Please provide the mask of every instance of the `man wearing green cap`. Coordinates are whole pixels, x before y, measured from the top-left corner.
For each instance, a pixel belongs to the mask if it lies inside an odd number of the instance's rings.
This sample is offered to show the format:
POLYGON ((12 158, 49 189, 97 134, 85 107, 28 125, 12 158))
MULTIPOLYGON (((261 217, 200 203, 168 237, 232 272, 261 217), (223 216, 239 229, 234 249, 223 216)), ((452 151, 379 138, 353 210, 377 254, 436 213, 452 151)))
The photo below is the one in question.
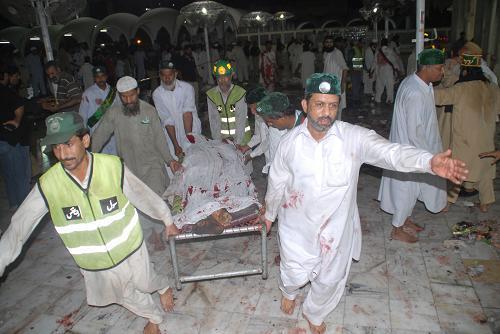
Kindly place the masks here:
POLYGON ((261 117, 256 112, 257 103, 261 101, 268 93, 263 87, 259 86, 248 90, 245 96, 245 101, 250 111, 255 117, 255 128, 254 133, 249 142, 245 145, 237 145, 238 148, 245 156, 246 161, 264 154, 266 163, 262 170, 263 174, 267 174, 271 162, 269 149, 270 147, 270 129, 261 117))
MULTIPOLYGON (((84 123, 90 130, 91 135, 97 127, 99 122, 109 108, 119 105, 120 101, 115 88, 110 86, 107 82, 108 77, 105 67, 97 66, 92 69, 94 84, 87 88, 83 94, 79 109, 79 114, 82 116, 84 123)), ((117 155, 115 139, 113 135, 102 150, 102 153, 117 155)))
POLYGON ((236 145, 246 145, 249 141, 252 135, 247 116, 247 105, 244 98, 246 91, 241 87, 232 83, 232 77, 235 70, 229 61, 221 59, 214 64, 213 69, 213 73, 218 81, 216 86, 207 91, 207 100, 209 120, 212 139, 232 139, 236 145))
POLYGON ((81 117, 75 112, 61 112, 46 118, 47 134, 41 144, 50 148, 59 161, 44 174, 14 215, 10 225, 0 241, 0 277, 9 263, 14 261, 21 252, 23 244, 48 211, 51 219, 65 246, 81 270, 85 283, 88 305, 105 306, 113 303, 120 304, 132 312, 149 320, 143 333, 160 333, 159 325, 163 320, 163 311, 171 311, 174 305, 173 294, 166 277, 157 275, 150 261, 136 207, 144 213, 164 222, 167 236, 177 234, 178 230, 173 223, 170 211, 164 201, 142 182, 115 156, 88 152, 90 137, 81 117), (157 306, 151 296, 155 291, 159 292, 163 310, 157 306))
MULTIPOLYGON (((460 61, 460 75, 458 80, 452 87, 434 90, 437 105, 453 105, 453 111, 451 115, 451 134, 450 147, 456 157, 466 162, 471 171, 464 185, 466 189, 478 189, 480 203, 479 208, 481 212, 487 212, 490 205, 495 202, 495 195, 493 181, 496 175, 496 166, 488 159, 481 159, 479 155, 483 152, 493 151, 495 147, 496 118, 500 111, 500 91, 497 85, 488 80, 484 71, 481 66, 482 60, 482 50, 475 44, 468 42, 468 50, 461 52, 460 61)), ((460 191, 460 187, 452 187, 448 192, 448 202, 452 203, 456 202, 460 191)))
POLYGON ((451 152, 440 153, 434 156, 428 152, 411 146, 391 143, 371 130, 335 120, 341 94, 339 78, 329 73, 315 73, 307 80, 305 94, 301 104, 308 118, 282 138, 271 166, 267 187, 265 222, 269 230, 273 221, 279 216, 280 274, 279 286, 282 292, 281 310, 287 314, 292 314, 295 307, 295 299, 304 285, 311 281, 310 289, 303 303, 303 314, 314 334, 323 334, 326 330, 324 319, 338 304, 343 294, 352 259, 359 260, 361 248, 361 232, 359 215, 356 202, 357 182, 361 165, 366 163, 385 168, 408 172, 435 173, 456 182, 463 180, 467 172, 463 163, 450 158, 451 152))
MULTIPOLYGON (((436 49, 425 49, 419 55, 417 72, 404 79, 399 88, 396 97, 389 139, 391 142, 414 146, 435 154, 441 152, 443 148, 439 131, 432 84, 442 79, 444 72, 444 53, 436 49)), ((424 229, 412 221, 410 217, 417 200, 422 201, 428 210, 434 213, 440 212, 446 205, 446 184, 445 180, 434 175, 407 174, 395 171, 384 171, 378 197, 382 210, 393 215, 392 220, 393 229, 390 238, 406 242, 413 243, 419 240, 415 235, 424 229)))
POLYGON ((201 123, 198 117, 195 101, 195 92, 193 86, 187 82, 177 79, 178 72, 175 64, 171 61, 160 61, 159 75, 162 83, 153 91, 153 101, 160 117, 161 121, 167 132, 169 149, 172 156, 182 157, 185 151, 191 144, 186 135, 194 133, 201 134, 201 123))

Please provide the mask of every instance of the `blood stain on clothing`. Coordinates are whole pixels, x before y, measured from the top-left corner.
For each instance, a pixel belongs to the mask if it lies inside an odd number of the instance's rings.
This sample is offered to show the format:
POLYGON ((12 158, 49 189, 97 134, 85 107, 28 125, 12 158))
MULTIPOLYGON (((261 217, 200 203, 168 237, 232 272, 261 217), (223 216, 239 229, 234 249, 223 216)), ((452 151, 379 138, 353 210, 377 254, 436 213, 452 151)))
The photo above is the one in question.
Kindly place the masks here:
POLYGON ((322 236, 320 238, 320 242, 321 254, 323 254, 327 253, 331 251, 332 244, 334 240, 334 237, 326 238, 322 236))
POLYGON ((352 306, 354 307, 352 308, 354 313, 358 314, 369 315, 369 313, 362 307, 356 304, 352 306))
POLYGON ((288 208, 294 208, 296 209, 299 208, 297 207, 302 205, 302 202, 304 194, 301 192, 297 191, 293 190, 287 200, 283 205, 283 208, 287 209, 288 208))

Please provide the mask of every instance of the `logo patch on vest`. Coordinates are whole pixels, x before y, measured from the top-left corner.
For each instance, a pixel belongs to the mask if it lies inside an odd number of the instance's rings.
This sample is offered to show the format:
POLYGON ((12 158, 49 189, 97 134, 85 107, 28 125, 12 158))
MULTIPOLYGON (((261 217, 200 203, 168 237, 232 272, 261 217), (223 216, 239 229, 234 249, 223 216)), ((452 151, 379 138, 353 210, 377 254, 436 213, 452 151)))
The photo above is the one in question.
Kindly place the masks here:
POLYGON ((100 202, 101 210, 103 214, 108 214, 115 211, 119 209, 118 201, 116 196, 112 197, 98 201, 100 202))
POLYGON ((80 206, 72 206, 70 207, 66 207, 62 208, 64 214, 66 219, 70 221, 74 220, 78 220, 82 219, 81 215, 81 211, 79 207, 80 206))

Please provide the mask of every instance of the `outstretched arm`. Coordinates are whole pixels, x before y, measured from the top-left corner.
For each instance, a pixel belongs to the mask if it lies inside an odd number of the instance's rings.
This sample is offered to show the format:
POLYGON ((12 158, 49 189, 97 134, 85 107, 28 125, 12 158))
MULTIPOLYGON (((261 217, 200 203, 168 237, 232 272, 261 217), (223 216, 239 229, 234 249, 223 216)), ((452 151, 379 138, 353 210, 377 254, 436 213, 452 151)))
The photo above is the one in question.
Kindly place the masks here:
POLYGON ((460 160, 451 158, 452 153, 449 148, 447 151, 434 155, 431 161, 431 168, 433 172, 437 175, 447 179, 451 181, 456 184, 461 184, 461 182, 465 180, 469 172, 466 167, 466 164, 460 160))

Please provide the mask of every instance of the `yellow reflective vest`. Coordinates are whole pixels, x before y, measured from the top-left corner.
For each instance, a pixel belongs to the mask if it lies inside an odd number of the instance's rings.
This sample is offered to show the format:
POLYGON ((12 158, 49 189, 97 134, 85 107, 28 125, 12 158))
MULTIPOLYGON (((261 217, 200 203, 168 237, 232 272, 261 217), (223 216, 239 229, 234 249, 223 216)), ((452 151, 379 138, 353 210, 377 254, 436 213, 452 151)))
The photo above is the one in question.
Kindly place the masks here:
POLYGON ((119 264, 136 251, 141 245, 143 241, 143 235, 136 209, 128 200, 123 193, 122 187, 124 168, 120 159, 116 156, 101 154, 92 154, 93 158, 87 189, 83 189, 64 169, 61 163, 57 163, 41 176, 38 185, 41 192, 49 209, 52 221, 64 244, 80 268, 95 271, 109 269, 119 264))

